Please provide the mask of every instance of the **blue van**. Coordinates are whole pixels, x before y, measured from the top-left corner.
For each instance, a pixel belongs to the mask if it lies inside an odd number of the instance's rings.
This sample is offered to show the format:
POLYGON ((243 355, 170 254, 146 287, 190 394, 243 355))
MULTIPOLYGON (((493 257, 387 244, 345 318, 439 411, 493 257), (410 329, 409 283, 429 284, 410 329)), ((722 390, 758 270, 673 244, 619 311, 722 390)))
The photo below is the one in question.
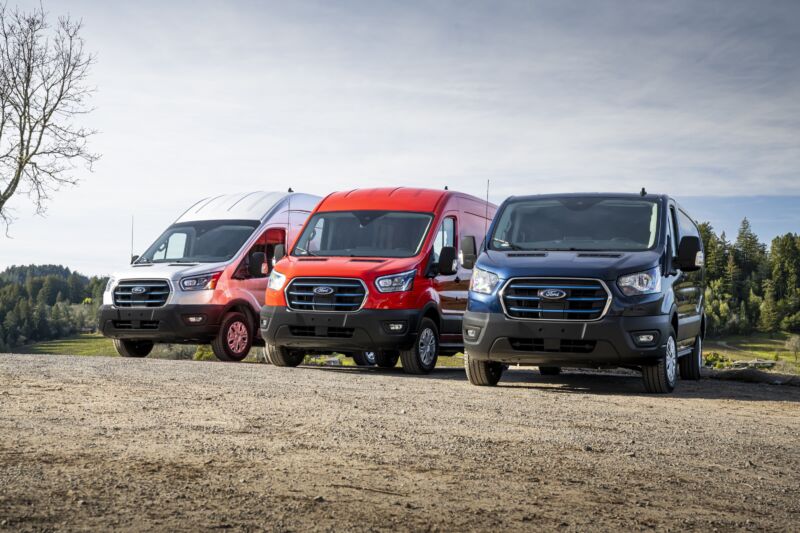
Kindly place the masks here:
MULTIPOLYGON (((500 206, 475 263, 463 325, 466 372, 473 385, 496 385, 509 364, 536 365, 544 376, 558 374, 562 367, 625 367, 641 370, 646 391, 665 394, 673 390, 679 373, 682 379, 699 379, 702 362, 702 342, 705 332, 703 249, 698 227, 675 200, 665 195, 648 195, 643 190, 641 194, 565 194, 510 197, 500 206)), ((475 260, 475 252, 462 245, 467 263, 475 260)))

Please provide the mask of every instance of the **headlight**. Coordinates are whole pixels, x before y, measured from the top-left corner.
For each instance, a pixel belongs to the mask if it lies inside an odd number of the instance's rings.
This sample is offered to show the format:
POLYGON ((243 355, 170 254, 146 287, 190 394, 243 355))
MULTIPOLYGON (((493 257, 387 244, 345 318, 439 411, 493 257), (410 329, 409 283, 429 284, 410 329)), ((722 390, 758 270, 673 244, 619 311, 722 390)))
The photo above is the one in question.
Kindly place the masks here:
POLYGON ((646 271, 625 275, 618 278, 617 284, 624 295, 631 296, 656 293, 661 291, 661 276, 659 266, 646 271))
POLYGON ((112 289, 116 281, 115 277, 111 276, 108 280, 107 284, 105 288, 105 292, 111 292, 112 289))
POLYGON ((286 280, 286 276, 280 273, 273 269, 269 277, 268 284, 268 289, 278 291, 282 289, 286 280))
POLYGON ((180 280, 180 285, 183 290, 188 291, 211 290, 215 289, 217 282, 223 272, 213 272, 205 274, 184 278, 180 280))
POLYGON ((401 273, 380 277, 375 280, 375 287, 382 293, 410 291, 413 285, 413 281, 416 275, 416 269, 401 273))
POLYGON ((499 277, 494 273, 477 268, 475 268, 473 272, 470 284, 470 290, 477 293, 486 294, 491 294, 495 289, 499 283, 499 277))

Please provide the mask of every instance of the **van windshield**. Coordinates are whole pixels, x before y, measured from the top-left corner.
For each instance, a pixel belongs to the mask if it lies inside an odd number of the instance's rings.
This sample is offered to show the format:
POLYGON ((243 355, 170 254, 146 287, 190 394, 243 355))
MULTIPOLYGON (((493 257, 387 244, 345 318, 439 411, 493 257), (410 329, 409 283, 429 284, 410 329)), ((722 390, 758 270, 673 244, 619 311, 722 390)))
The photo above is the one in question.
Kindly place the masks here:
POLYGON ((433 218, 433 214, 396 211, 363 211, 341 212, 317 212, 307 223, 293 250, 293 256, 373 257, 412 257, 418 253, 433 218))
POLYGON ((260 224, 259 221, 245 220, 214 220, 177 223, 169 227, 142 255, 136 262, 137 264, 148 263, 211 263, 228 261, 233 257, 260 224))
POLYGON ((641 251, 653 248, 657 240, 658 212, 658 202, 646 199, 620 198, 586 196, 586 197, 544 198, 518 201, 508 204, 501 215, 491 236, 490 249, 495 250, 606 251, 641 251))

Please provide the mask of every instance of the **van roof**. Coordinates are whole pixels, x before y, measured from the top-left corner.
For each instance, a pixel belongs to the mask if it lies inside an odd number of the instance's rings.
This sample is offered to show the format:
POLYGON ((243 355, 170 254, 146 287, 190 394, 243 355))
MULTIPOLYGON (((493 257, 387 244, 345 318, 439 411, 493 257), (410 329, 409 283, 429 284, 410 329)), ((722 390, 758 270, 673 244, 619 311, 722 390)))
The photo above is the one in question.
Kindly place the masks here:
POLYGON ((590 192, 582 193, 578 192, 576 193, 554 193, 514 196, 509 197, 507 201, 516 201, 528 199, 547 198, 574 198, 587 197, 610 198, 635 198, 658 199, 668 198, 662 194, 656 194, 648 193, 644 196, 638 193, 617 193, 611 192, 607 193, 599 192, 590 192))
POLYGON ((453 191, 417 188, 395 187, 393 188, 371 188, 337 192, 330 194, 319 204, 319 210, 328 211, 344 211, 377 209, 382 210, 390 209, 402 211, 433 212, 444 198, 455 195, 480 200, 465 194, 453 191))
POLYGON ((312 195, 295 193, 260 191, 253 192, 221 195, 205 198, 197 202, 184 212, 175 222, 184 222, 202 220, 263 220, 282 202, 291 203, 291 210, 299 210, 312 211, 320 198, 312 195))

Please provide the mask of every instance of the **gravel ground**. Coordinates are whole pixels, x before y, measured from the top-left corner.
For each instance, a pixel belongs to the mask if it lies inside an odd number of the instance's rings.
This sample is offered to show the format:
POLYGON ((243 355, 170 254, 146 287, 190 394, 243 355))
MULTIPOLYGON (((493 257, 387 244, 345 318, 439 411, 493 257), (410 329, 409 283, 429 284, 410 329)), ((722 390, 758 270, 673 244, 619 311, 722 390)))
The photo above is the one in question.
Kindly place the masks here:
POLYGON ((440 369, 427 377, 407 377, 399 371, 306 367, 287 369, 264 365, 58 356, 0 355, 0 530, 213 530, 515 530, 758 529, 796 531, 800 522, 800 388, 714 381, 682 382, 673 396, 645 396, 638 376, 576 372, 546 379, 533 370, 511 370, 499 388, 470 387, 461 369, 440 369))

